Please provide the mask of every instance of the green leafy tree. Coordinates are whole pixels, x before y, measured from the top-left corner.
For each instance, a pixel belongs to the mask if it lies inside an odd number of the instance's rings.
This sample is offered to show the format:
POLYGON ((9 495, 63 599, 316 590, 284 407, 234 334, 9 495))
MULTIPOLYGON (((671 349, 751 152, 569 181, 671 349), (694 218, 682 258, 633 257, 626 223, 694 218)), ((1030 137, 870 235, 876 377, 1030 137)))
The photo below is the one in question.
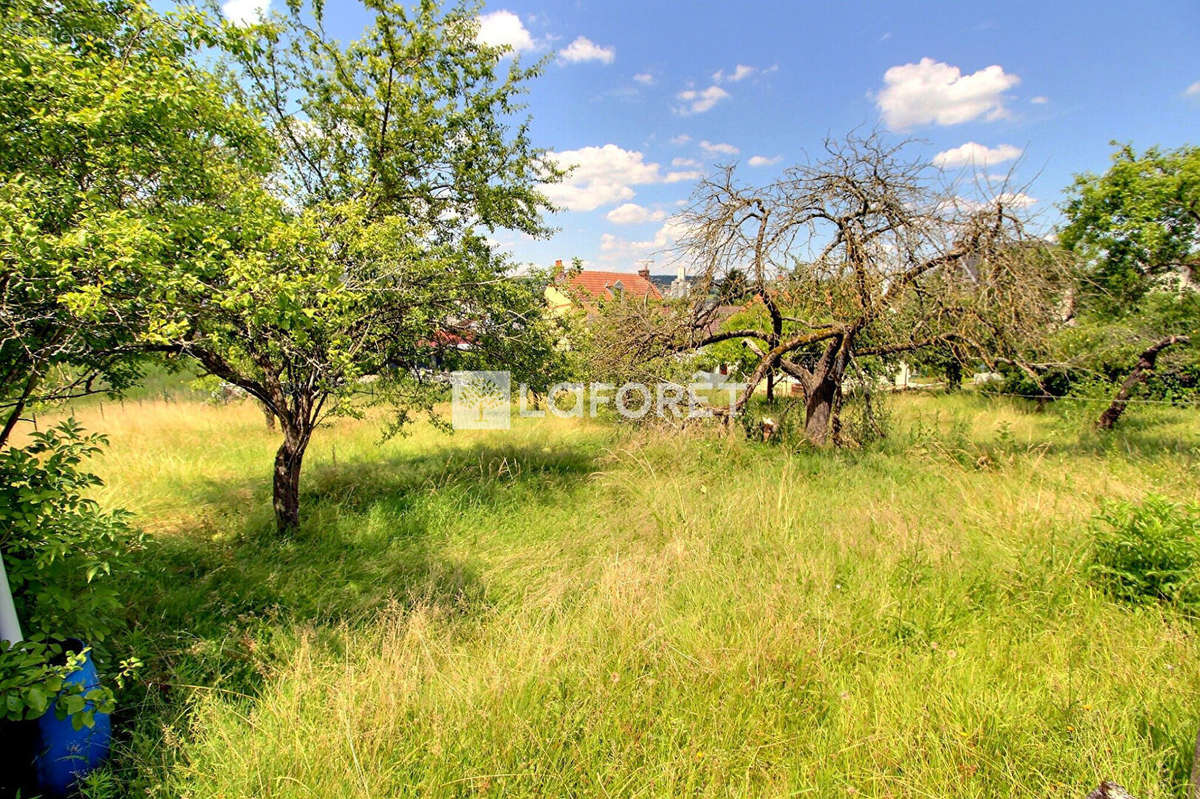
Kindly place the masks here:
POLYGON ((1184 346, 1194 341, 1200 322, 1200 289, 1196 271, 1200 263, 1200 147, 1184 147, 1173 151, 1151 148, 1140 155, 1129 146, 1121 146, 1113 156, 1112 166, 1103 175, 1081 174, 1069 190, 1064 210, 1068 222, 1061 234, 1061 243, 1079 255, 1085 269, 1075 303, 1075 325, 1059 336, 1059 344, 1067 360, 1120 385, 1111 404, 1097 422, 1101 428, 1113 427, 1130 397, 1156 373, 1169 384, 1186 387, 1200 377, 1200 364, 1194 351, 1184 346))
POLYGON ((31 404, 126 388, 139 376, 139 358, 158 347, 147 333, 149 287, 176 273, 182 257, 211 241, 208 222, 228 224, 223 196, 231 175, 267 165, 261 125, 228 103, 228 82, 199 66, 198 54, 215 43, 215 29, 198 13, 163 15, 139 0, 63 0, 50 5, 32 0, 8 0, 0 14, 0 544, 27 640, 14 647, 0 646, 0 689, 7 719, 38 715, 50 705, 87 724, 86 699, 104 711, 111 706, 111 693, 59 692, 78 658, 67 658, 52 639, 73 635, 98 644, 116 629, 120 605, 110 575, 139 540, 121 512, 104 512, 85 495, 98 482, 82 465, 102 442, 69 423, 34 437, 25 447, 7 446, 16 426, 31 404))
POLYGON ((223 43, 237 87, 235 102, 250 106, 263 121, 272 141, 272 174, 261 184, 249 183, 235 201, 243 224, 225 229, 186 260, 186 269, 157 284, 153 340, 193 357, 207 371, 247 391, 277 417, 283 438, 275 458, 272 499, 280 532, 299 523, 299 490, 303 457, 316 428, 329 416, 361 414, 365 395, 394 409, 393 430, 417 412, 430 411, 444 388, 430 377, 441 370, 491 364, 512 370, 516 378, 536 372, 554 351, 534 281, 512 279, 506 258, 489 247, 488 234, 501 227, 537 236, 547 233, 539 215, 549 204, 536 187, 558 174, 516 118, 522 86, 537 70, 499 66, 505 51, 477 43, 473 8, 371 1, 374 22, 359 40, 343 45, 324 32, 324 8, 291 5, 286 14, 252 27, 226 26, 223 43))
POLYGON ((1152 147, 1140 155, 1126 144, 1113 155, 1111 168, 1102 175, 1084 174, 1077 177, 1064 208, 1068 223, 1060 234, 1061 243, 1089 260, 1091 268, 1085 288, 1086 296, 1098 310, 1111 315, 1119 315, 1154 289, 1165 287, 1195 287, 1200 243, 1200 147, 1187 147, 1166 151, 1152 147))
POLYGON ((252 116, 232 110, 223 81, 196 66, 196 54, 213 42, 213 28, 195 13, 166 17, 139 0, 67 0, 48 13, 45 4, 28 0, 11 0, 0 17, 0 410, 0 447, 30 403, 124 388, 138 377, 136 355, 145 352, 147 318, 139 304, 147 283, 160 281, 177 269, 181 255, 208 239, 209 223, 221 223, 224 186, 230 173, 265 164, 262 133, 252 116))

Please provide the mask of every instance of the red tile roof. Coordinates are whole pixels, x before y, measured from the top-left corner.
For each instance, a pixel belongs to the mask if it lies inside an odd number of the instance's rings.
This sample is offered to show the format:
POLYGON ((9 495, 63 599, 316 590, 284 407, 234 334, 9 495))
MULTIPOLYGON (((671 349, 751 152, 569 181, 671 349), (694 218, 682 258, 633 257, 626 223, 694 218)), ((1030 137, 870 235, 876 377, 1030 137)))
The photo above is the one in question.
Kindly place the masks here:
POLYGON ((612 287, 619 281, 626 296, 647 297, 661 300, 662 296, 652 282, 639 274, 592 270, 582 270, 568 279, 568 288, 585 293, 589 299, 608 299, 613 297, 612 287))

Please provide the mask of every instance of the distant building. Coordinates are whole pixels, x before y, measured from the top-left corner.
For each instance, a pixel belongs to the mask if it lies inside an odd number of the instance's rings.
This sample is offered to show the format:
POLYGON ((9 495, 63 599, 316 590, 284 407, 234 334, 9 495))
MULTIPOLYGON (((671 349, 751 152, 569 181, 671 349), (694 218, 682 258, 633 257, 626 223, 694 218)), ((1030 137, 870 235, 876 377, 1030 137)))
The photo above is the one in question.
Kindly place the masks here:
POLYGON ((547 285, 544 294, 551 313, 559 315, 573 307, 589 308, 598 302, 621 296, 661 301, 664 297, 652 280, 648 270, 644 268, 635 273, 629 273, 586 269, 572 273, 565 272, 561 261, 556 261, 553 280, 547 285))

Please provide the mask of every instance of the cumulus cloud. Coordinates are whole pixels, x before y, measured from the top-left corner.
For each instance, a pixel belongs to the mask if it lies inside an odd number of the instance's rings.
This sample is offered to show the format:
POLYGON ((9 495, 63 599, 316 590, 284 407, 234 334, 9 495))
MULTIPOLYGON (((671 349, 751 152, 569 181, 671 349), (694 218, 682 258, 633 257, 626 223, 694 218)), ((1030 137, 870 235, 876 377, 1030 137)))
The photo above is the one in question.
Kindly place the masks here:
POLYGON ((973 211, 978 210, 993 209, 998 204, 1013 208, 1026 208, 1038 203, 1037 199, 1023 192, 1003 192, 983 201, 962 197, 957 198, 960 207, 973 211))
MULTIPOLYGON (((667 219, 651 238, 644 240, 628 240, 610 233, 601 234, 600 249, 604 254, 603 259, 610 262, 626 262, 644 257, 648 254, 665 251, 672 247, 687 231, 685 223, 678 217, 672 217, 667 219)), ((666 269, 673 269, 675 257, 668 257, 667 261, 659 267, 666 269)))
MULTIPOLYGON (((495 47, 509 47, 515 52, 530 50, 534 48, 534 43, 531 35, 517 15, 508 10, 500 10, 482 15, 478 19, 479 26, 476 38, 479 43, 495 47)), ((236 3, 241 0, 231 0, 236 3)))
POLYGON ((1022 150, 1015 146, 1004 144, 992 148, 973 142, 968 142, 960 146, 940 152, 933 157, 932 162, 935 166, 946 168, 954 168, 968 165, 983 168, 1015 159, 1021 156, 1022 150))
POLYGON ((996 199, 996 201, 1005 205, 1022 208, 1031 206, 1037 203, 1037 199, 1023 192, 1016 193, 1001 193, 996 199))
POLYGON ((983 116, 990 121, 1005 116, 1004 93, 1021 82, 1019 77, 1005 72, 1001 66, 994 65, 965 76, 959 68, 930 58, 922 58, 920 62, 891 67, 884 73, 884 87, 876 94, 876 104, 889 128, 901 130, 924 124, 955 125, 983 116))
POLYGON ((749 158, 748 163, 750 167, 760 167, 772 165, 781 162, 781 156, 768 157, 760 155, 756 155, 749 158))
POLYGON ((1196 97, 1200 96, 1200 81, 1197 81, 1189 86, 1184 93, 1187 96, 1192 97, 1196 97))
POLYGON ((667 217, 663 210, 651 210, 635 203, 626 203, 608 212, 606 219, 612 223, 622 225, 643 223, 653 221, 661 221, 667 217))
POLYGON ((687 168, 701 168, 702 164, 696 159, 677 157, 672 159, 671 165, 674 167, 687 168))
POLYGON ((701 149, 710 154, 735 155, 740 152, 739 148, 731 144, 725 143, 714 143, 707 140, 701 140, 700 145, 701 149))
POLYGON ((638 73, 633 76, 634 81, 643 85, 652 85, 655 81, 653 74, 646 72, 638 73))
POLYGON ((596 61, 606 64, 612 63, 615 57, 615 48, 600 46, 583 36, 579 36, 573 41, 559 54, 561 59, 569 63, 579 63, 591 61, 596 61))
POLYGON ((712 75, 713 83, 732 82, 738 82, 752 75, 758 71, 756 67, 740 64, 738 64, 734 69, 727 73, 723 70, 719 70, 712 75))
POLYGON ((563 182, 543 186, 542 190, 553 203, 571 211, 591 211, 602 206, 632 200, 635 195, 633 186, 660 183, 672 183, 700 177, 700 172, 664 172, 658 163, 646 162, 642 152, 627 150, 613 144, 606 144, 555 153, 551 156, 559 167, 566 169, 575 167, 563 182))
POLYGON ((681 134, 671 138, 670 143, 674 145, 679 146, 689 143, 692 139, 692 138, 689 134, 681 134))
POLYGON ((677 112, 684 114, 696 114, 705 112, 712 109, 716 104, 730 96, 727 91, 716 85, 713 85, 701 90, 689 89, 679 92, 675 97, 684 104, 676 108, 677 112))
POLYGON ((264 18, 269 8, 270 0, 229 0, 221 5, 222 12, 227 19, 233 23, 241 26, 255 24, 264 18))
MULTIPOLYGON (((1045 96, 1036 96, 1031 98, 1030 102, 1034 104, 1045 104, 1049 103, 1049 98, 1045 96)), ((1200 84, 1196 85, 1200 86, 1200 84)))

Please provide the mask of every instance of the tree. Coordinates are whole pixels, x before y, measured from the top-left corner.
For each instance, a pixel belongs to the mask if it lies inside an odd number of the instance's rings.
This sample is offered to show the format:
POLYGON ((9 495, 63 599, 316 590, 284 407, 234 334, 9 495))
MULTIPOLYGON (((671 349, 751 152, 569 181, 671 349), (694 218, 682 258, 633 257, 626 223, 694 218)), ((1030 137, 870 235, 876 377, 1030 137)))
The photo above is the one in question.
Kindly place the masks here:
POLYGON ((669 312, 629 314, 611 340, 620 355, 640 361, 732 340, 741 340, 755 364, 732 410, 740 413, 759 384, 778 371, 793 376, 804 389, 806 435, 814 445, 834 442, 844 382, 856 359, 891 356, 939 346, 993 364, 997 358, 1022 359, 1036 347, 1039 336, 1055 323, 1068 271, 1060 252, 1024 231, 1021 196, 1005 191, 987 201, 969 201, 941 187, 937 171, 904 158, 904 145, 892 145, 875 135, 827 143, 824 159, 788 169, 780 180, 759 188, 739 184, 731 167, 701 184, 681 221, 680 256, 690 261, 697 278, 694 300, 669 312), (765 311, 761 324, 713 329, 719 306, 708 300, 709 288, 734 270, 742 270, 765 311))
POLYGON ((119 391, 138 378, 138 359, 152 349, 145 336, 144 286, 176 267, 182 242, 209 240, 195 208, 219 205, 224 175, 234 166, 241 172, 255 168, 260 135, 254 119, 228 106, 223 81, 197 66, 196 55, 214 41, 211 27, 197 14, 162 15, 140 0, 66 0, 51 6, 29 0, 9 0, 0 16, 0 548, 19 620, 5 618, 4 638, 26 638, 20 645, 0 647, 0 698, 6 719, 40 716, 52 705, 89 725, 93 711, 80 710, 86 699, 110 710, 112 695, 108 689, 64 689, 63 680, 79 661, 54 662, 63 649, 52 640, 75 635, 96 646, 118 627, 120 603, 111 577, 140 540, 122 511, 104 511, 87 496, 100 482, 82 466, 104 441, 69 421, 35 435, 22 447, 9 446, 12 433, 30 405, 104 391, 119 391))
POLYGON ((0 448, 31 403, 120 389, 138 378, 137 355, 147 350, 141 335, 146 318, 137 305, 145 283, 174 269, 183 240, 206 241, 205 219, 217 220, 219 211, 194 212, 202 205, 219 208, 223 176, 235 162, 241 172, 262 164, 258 127, 252 118, 229 107, 221 81, 198 67, 193 57, 212 40, 212 30, 196 13, 164 17, 139 0, 69 0, 49 14, 43 2, 12 0, 0 20, 0 310, 0 448))
POLYGON ((1194 340, 1200 316, 1200 288, 1195 271, 1200 263, 1200 147, 1185 147, 1167 152, 1154 147, 1139 156, 1128 144, 1115 151, 1111 168, 1102 175, 1085 174, 1077 177, 1064 208, 1067 221, 1059 239, 1079 256, 1084 266, 1076 312, 1080 330, 1066 342, 1074 358, 1119 384, 1112 403, 1096 421, 1099 429, 1112 429, 1132 395, 1160 365, 1160 356, 1175 359, 1169 370, 1200 375, 1200 365, 1193 356, 1189 364, 1183 346, 1194 340))
POLYGON ((530 140, 526 123, 511 123, 524 83, 538 72, 515 63, 500 71, 503 50, 478 43, 472 9, 379 0, 368 4, 375 17, 362 39, 343 46, 325 33, 323 5, 291 5, 286 14, 249 28, 226 25, 223 43, 238 88, 234 99, 261 115, 273 141, 271 176, 263 185, 249 184, 230 201, 242 222, 217 234, 217 255, 187 259, 188 268, 156 286, 156 340, 194 359, 208 372, 244 389, 275 415, 284 438, 274 460, 273 503, 279 532, 299 524, 299 485, 304 454, 318 425, 332 415, 361 413, 364 401, 387 403, 394 411, 393 430, 419 410, 431 411, 441 389, 427 367, 450 369, 500 362, 519 375, 544 364, 554 350, 532 281, 511 279, 508 261, 489 246, 486 235, 501 227, 536 236, 548 233, 539 216, 549 205, 536 186, 560 174, 530 140))
POLYGON ((1086 174, 1078 175, 1063 209, 1068 222, 1059 235, 1063 245, 1081 255, 1090 266, 1084 286, 1086 296, 1101 313, 1120 315, 1156 288, 1197 288, 1198 249, 1200 245, 1200 146, 1167 151, 1152 147, 1140 156, 1128 144, 1115 151, 1110 169, 1102 175, 1086 174))

